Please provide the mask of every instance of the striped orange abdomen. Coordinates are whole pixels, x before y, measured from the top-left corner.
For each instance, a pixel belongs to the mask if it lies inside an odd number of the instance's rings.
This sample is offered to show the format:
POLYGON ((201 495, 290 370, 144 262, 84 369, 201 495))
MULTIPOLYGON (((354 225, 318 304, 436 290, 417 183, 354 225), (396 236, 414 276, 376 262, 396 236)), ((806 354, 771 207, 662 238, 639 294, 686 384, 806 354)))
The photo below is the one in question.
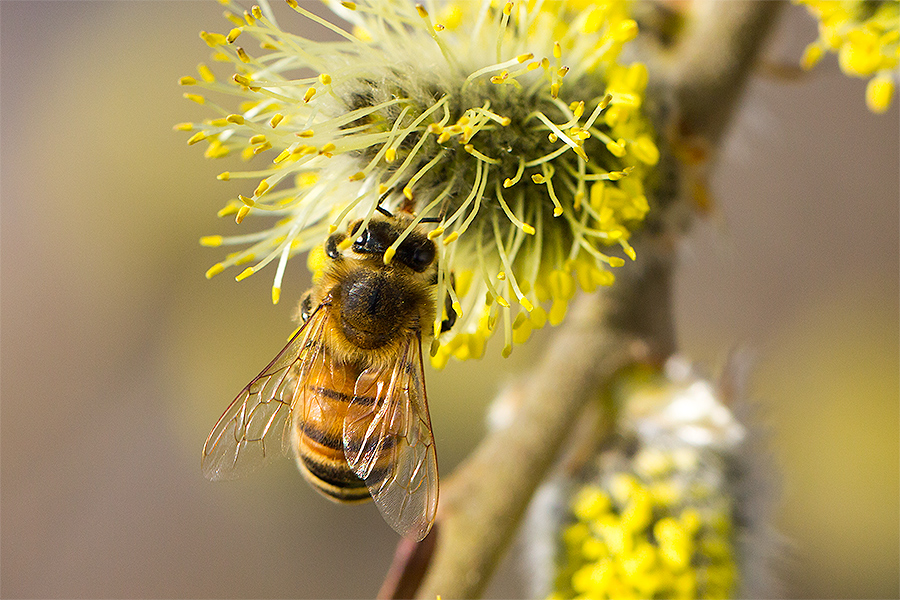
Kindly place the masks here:
POLYGON ((303 402, 298 405, 293 420, 292 440, 299 469, 314 488, 327 497, 338 502, 359 502, 371 499, 367 486, 351 469, 344 452, 343 427, 348 408, 353 399, 355 386, 360 370, 358 366, 326 361, 313 366, 297 393, 304 394, 303 402))

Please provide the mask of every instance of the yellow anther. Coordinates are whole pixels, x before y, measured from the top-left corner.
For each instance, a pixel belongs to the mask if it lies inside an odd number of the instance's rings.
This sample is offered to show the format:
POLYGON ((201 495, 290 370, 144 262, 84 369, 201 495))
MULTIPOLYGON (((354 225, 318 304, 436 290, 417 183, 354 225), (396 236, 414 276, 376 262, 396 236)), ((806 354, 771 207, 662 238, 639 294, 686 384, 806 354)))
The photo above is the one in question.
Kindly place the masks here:
POLYGON ((437 143, 439 144, 443 144, 449 140, 452 136, 451 132, 447 129, 444 129, 437 139, 437 143))
POLYGON ((386 266, 390 264, 397 250, 393 247, 388 247, 383 256, 383 262, 386 266))
POLYGON ((242 75, 238 74, 234 74, 232 77, 233 81, 234 81, 240 85, 246 87, 250 87, 251 81, 246 77, 242 75))
POLYGON ((495 299, 498 304, 505 308, 509 308, 510 306, 509 302, 502 296, 497 295, 495 299))
POLYGON ((384 184, 382 183, 383 184, 379 184, 379 188, 378 191, 379 195, 382 195, 386 193, 390 188, 384 184))
POLYGON ((612 154, 617 157, 623 157, 626 153, 624 146, 624 140, 620 140, 618 141, 611 141, 606 144, 607 150, 612 154))
POLYGON ((245 205, 241 206, 237 213, 235 218, 236 224, 240 224, 246 216, 250 211, 250 207, 245 205))
POLYGON ((620 42, 627 42, 633 40, 638 34, 638 24, 633 20, 629 19, 620 22, 614 35, 620 42))
POLYGON ((303 138, 309 138, 314 136, 314 131, 310 129, 309 129, 296 133, 297 136, 303 138))
POLYGON ((505 272, 501 271, 497 274, 497 279, 502 281, 506 280, 506 276, 505 272))
POLYGON ((215 77, 211 70, 207 65, 201 63, 197 65, 197 70, 202 79, 206 82, 210 83, 215 81, 215 77))
POLYGON ((355 2, 347 1, 349 0, 345 0, 341 2, 342 6, 343 6, 349 10, 356 10, 356 6, 355 2))
POLYGON ((557 134, 553 132, 551 132, 548 136, 548 140, 552 143, 553 143, 557 142, 559 138, 557 134))
POLYGON ((531 235, 535 235, 536 231, 534 227, 532 225, 525 223, 523 223, 522 229, 526 234, 531 235))
POLYGON ((344 251, 348 249, 352 245, 354 241, 353 239, 348 237, 339 243, 337 247, 339 251, 344 251))
POLYGON ((365 178, 366 174, 362 171, 360 171, 348 177, 349 181, 359 181, 365 178))
POLYGON ((320 154, 327 154, 332 152, 336 149, 336 145, 334 143, 330 142, 324 145, 320 150, 320 154))
POLYGON ((621 257, 611 256, 613 257, 609 257, 609 263, 610 267, 620 267, 624 265, 625 263, 624 259, 620 258, 621 257))
POLYGON ((241 281, 245 279, 254 273, 253 267, 248 267, 235 277, 235 281, 241 281))
POLYGON ((263 195, 270 188, 270 184, 265 180, 261 180, 254 193, 254 197, 259 197, 263 195))
POLYGON ((225 18, 237 26, 242 26, 245 24, 243 20, 235 14, 225 10, 224 14, 225 18))
POLYGON ((217 175, 217 179, 221 181, 226 181, 230 180, 230 173, 228 170, 217 175))
POLYGON ((311 87, 309 88, 308 88, 303 97, 304 102, 309 102, 313 97, 316 93, 316 88, 312 87, 311 87))
POLYGON ((299 8, 299 6, 296 0, 285 0, 288 5, 288 6, 295 10, 299 8))
POLYGON ((894 84, 890 76, 884 75, 879 75, 870 80, 867 85, 866 92, 866 103, 869 110, 875 113, 882 113, 886 112, 890 105, 894 92, 894 84))
POLYGON ((206 132, 200 131, 195 134, 187 141, 188 145, 192 145, 197 143, 207 138, 206 132))
POLYGON ((291 152, 286 149, 277 155, 273 160, 273 164, 278 164, 282 162, 291 156, 291 152))
POLYGON ((554 43, 553 54, 555 58, 560 58, 562 53, 561 48, 560 42, 556 41, 554 43))
POLYGON ((177 131, 193 131, 193 124, 188 122, 178 123, 172 128, 177 131))
POLYGON ((532 181, 536 184, 542 184, 546 182, 546 178, 541 174, 533 174, 531 177, 532 181))
POLYGON ((251 12, 253 16, 257 19, 262 19, 263 17, 262 12, 259 6, 255 5, 251 8, 251 12))
POLYGON ((264 134, 258 134, 253 136, 249 140, 249 144, 253 145, 265 143, 267 138, 264 134))
POLYGON ((403 193, 406 198, 410 200, 412 200, 413 199, 412 188, 408 185, 403 188, 403 193))
POLYGON ((210 279, 216 275, 224 271, 225 267, 222 263, 217 263, 206 271, 205 276, 208 279, 210 279))
POLYGON ((520 64, 533 59, 535 54, 531 53, 524 53, 526 54, 521 54, 516 57, 518 62, 520 64))
POLYGON ((560 68, 559 68, 557 72, 560 78, 562 78, 566 76, 570 69, 568 66, 564 66, 560 68))
POLYGON ((443 132, 443 128, 440 124, 436 123, 432 123, 427 127, 427 131, 432 134, 440 134, 443 132))
POLYGON ((249 198, 240 194, 238 196, 238 200, 242 202, 245 206, 250 207, 254 206, 255 205, 255 201, 251 198, 249 198))
POLYGON ((504 15, 508 16, 511 14, 513 6, 513 1, 509 1, 504 5, 503 10, 504 15))
POLYGON ((321 73, 319 76, 319 81, 324 85, 330 85, 332 81, 332 79, 330 75, 326 73, 321 73))
POLYGON ((446 246, 447 245, 455 241, 459 238, 459 234, 457 231, 453 231, 455 232, 452 232, 444 238, 443 242, 446 246))
POLYGON ((550 89, 551 97, 554 99, 558 98, 558 97, 560 86, 558 83, 552 83, 550 89))
POLYGON ((437 23, 433 25, 433 29, 437 32, 445 31, 446 27, 444 25, 437 23))
POLYGON ((439 226, 433 230, 427 233, 428 239, 433 240, 437 238, 443 234, 444 228, 439 226))
POLYGON ((243 31, 239 28, 233 28, 226 37, 226 40, 229 44, 234 42, 241 33, 243 31))
POLYGON ((245 123, 245 120, 243 116, 236 114, 231 114, 225 117, 227 122, 234 124, 241 125, 245 123))
POLYGON ((385 160, 389 163, 393 163, 396 158, 396 149, 394 148, 390 148, 386 151, 385 156, 385 160))
POLYGON ((269 123, 272 128, 274 128, 283 121, 284 117, 284 115, 280 113, 276 113, 270 120, 269 123))
POLYGON ((584 101, 579 101, 575 106, 572 110, 574 115, 576 119, 580 118, 584 113, 585 104, 584 101))
POLYGON ((200 245, 207 247, 217 247, 221 245, 223 241, 223 237, 220 235, 212 235, 208 236, 200 237, 200 245))
POLYGON ((236 50, 239 59, 244 63, 250 63, 251 61, 250 57, 242 47, 237 47, 236 50))
POLYGON ((272 292, 272 302, 277 305, 280 299, 281 292, 281 288, 279 287, 274 287, 273 285, 272 292))
POLYGON ((424 19, 428 18, 429 14, 425 8, 422 4, 416 4, 415 7, 420 17, 424 19))
POLYGON ((509 117, 503 116, 505 117, 501 117, 500 122, 501 126, 507 126, 511 124, 511 118, 509 117))
POLYGON ((539 61, 535 61, 533 62, 528 64, 526 68, 526 70, 531 71, 535 70, 541 67, 541 62, 539 61))
POLYGON ((184 76, 179 79, 179 85, 185 86, 189 86, 196 85, 197 83, 196 79, 192 77, 188 76, 184 76))
POLYGON ((187 93, 183 95, 184 98, 192 101, 202 105, 205 104, 205 99, 202 95, 187 93))
POLYGON ((210 33, 205 31, 201 31, 199 35, 209 47, 214 47, 228 43, 226 37, 220 34, 210 33))

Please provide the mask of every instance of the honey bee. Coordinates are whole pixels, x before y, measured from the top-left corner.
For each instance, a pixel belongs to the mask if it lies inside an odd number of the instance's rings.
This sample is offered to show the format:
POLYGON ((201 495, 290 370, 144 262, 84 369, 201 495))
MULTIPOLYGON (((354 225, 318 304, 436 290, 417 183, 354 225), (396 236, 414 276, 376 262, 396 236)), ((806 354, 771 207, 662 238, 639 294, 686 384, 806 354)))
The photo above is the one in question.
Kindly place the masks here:
MULTIPOLYGON (((400 243, 390 264, 385 264, 384 253, 410 225, 411 217, 402 213, 395 216, 381 209, 360 233, 361 220, 350 224, 346 233, 333 233, 324 244, 328 261, 322 277, 300 302, 302 325, 275 359, 241 391, 213 428, 203 448, 202 471, 209 480, 233 479, 282 453, 294 454, 300 471, 315 489, 336 502, 359 502, 373 499, 387 522, 401 535, 419 541, 427 535, 435 518, 438 501, 438 467, 424 383, 422 332, 435 317, 433 292, 437 281, 436 246, 418 226, 400 243), (355 240, 345 251, 338 248, 348 235, 355 240)), ((452 325, 452 319, 443 323, 445 329, 452 325)))

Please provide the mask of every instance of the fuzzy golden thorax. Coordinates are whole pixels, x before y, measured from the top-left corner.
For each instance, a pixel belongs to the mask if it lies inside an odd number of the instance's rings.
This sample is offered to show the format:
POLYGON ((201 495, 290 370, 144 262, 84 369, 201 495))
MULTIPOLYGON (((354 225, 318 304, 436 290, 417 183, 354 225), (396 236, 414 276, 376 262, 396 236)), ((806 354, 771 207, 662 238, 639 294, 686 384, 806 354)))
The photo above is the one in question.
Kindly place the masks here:
POLYGON ((330 259, 320 279, 309 295, 308 308, 322 307, 328 314, 325 334, 329 348, 337 360, 346 363, 356 363, 363 367, 393 363, 411 336, 421 336, 423 328, 430 334, 429 325, 434 319, 434 290, 436 282, 436 253, 433 242, 415 228, 399 246, 393 260, 385 265, 384 252, 409 225, 406 217, 372 218, 364 232, 358 235, 359 222, 351 223, 348 234, 355 239, 348 248, 340 251, 339 247, 348 237, 344 234, 333 234, 326 243, 326 253, 330 259))

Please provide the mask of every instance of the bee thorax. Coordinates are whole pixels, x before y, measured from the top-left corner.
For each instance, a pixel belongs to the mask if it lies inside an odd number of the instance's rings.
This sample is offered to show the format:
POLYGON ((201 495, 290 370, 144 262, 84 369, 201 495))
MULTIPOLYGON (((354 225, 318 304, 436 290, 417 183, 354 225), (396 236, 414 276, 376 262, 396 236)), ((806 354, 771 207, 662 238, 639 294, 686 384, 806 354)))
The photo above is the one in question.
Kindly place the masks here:
POLYGON ((362 349, 375 349, 390 343, 408 324, 417 304, 410 290, 399 281, 383 274, 360 271, 344 279, 336 290, 340 313, 339 317, 341 328, 348 341, 362 349))

